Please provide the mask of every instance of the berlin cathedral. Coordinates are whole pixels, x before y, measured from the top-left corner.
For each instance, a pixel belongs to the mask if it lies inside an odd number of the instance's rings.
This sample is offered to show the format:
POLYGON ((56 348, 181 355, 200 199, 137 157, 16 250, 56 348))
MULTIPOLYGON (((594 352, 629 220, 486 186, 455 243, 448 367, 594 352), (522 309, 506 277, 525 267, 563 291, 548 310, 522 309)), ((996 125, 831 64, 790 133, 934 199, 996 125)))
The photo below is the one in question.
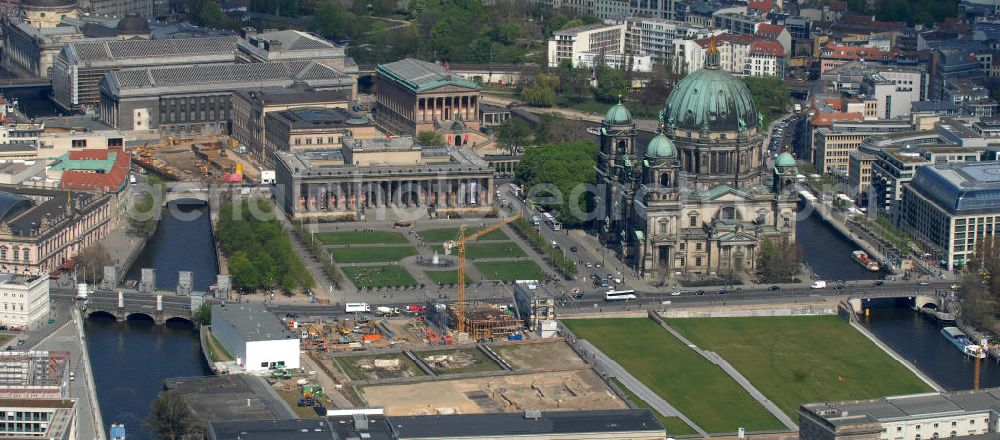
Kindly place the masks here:
POLYGON ((736 276, 755 273, 757 250, 762 240, 794 240, 796 202, 794 195, 782 190, 794 183, 797 172, 794 159, 786 152, 778 156, 772 169, 766 170, 765 125, 744 82, 719 68, 719 54, 713 43, 706 53, 705 67, 688 75, 675 86, 661 112, 659 131, 643 150, 638 146, 636 125, 628 109, 619 102, 607 112, 600 129, 600 151, 597 165, 598 183, 604 186, 597 202, 605 215, 595 220, 603 243, 634 269, 640 278, 653 279, 705 276, 736 276))

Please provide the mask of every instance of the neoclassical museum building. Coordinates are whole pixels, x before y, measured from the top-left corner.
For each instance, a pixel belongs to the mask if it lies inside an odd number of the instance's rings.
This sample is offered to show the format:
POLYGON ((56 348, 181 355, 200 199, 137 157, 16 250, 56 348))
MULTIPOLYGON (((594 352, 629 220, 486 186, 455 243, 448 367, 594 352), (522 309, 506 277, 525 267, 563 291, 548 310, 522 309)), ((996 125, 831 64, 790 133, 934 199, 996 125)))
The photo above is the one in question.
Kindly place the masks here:
POLYGON ((706 54, 705 67, 688 75, 676 85, 661 112, 659 133, 643 148, 637 145, 636 126, 627 108, 620 103, 611 108, 602 122, 597 173, 603 191, 596 202, 605 214, 597 219, 602 241, 632 267, 641 278, 659 278, 736 275, 755 272, 758 247, 763 239, 794 240, 796 200, 791 194, 781 194, 783 188, 792 184, 797 173, 794 159, 787 153, 780 154, 771 170, 767 168, 763 116, 757 111, 750 92, 744 83, 719 67, 719 52, 712 43, 706 54))

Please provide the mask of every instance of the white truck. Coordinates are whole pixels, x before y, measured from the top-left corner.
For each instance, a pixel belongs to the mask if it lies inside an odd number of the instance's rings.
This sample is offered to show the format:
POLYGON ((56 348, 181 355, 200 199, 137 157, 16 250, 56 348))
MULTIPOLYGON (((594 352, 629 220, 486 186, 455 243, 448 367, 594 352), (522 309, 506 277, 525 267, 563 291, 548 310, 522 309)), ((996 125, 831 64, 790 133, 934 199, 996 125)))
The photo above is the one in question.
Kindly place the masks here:
POLYGON ((77 293, 75 299, 80 300, 86 300, 89 294, 88 285, 85 283, 77 283, 77 293))
POLYGON ((365 303, 345 303, 345 312, 350 313, 364 313, 371 312, 371 308, 369 304, 365 303))
POLYGON ((819 280, 812 283, 811 288, 814 289, 822 289, 827 287, 827 282, 823 280, 819 280))
POLYGON ((388 307, 382 306, 376 307, 376 313, 381 316, 387 316, 385 317, 393 316, 397 316, 400 314, 400 310, 397 308, 388 307))

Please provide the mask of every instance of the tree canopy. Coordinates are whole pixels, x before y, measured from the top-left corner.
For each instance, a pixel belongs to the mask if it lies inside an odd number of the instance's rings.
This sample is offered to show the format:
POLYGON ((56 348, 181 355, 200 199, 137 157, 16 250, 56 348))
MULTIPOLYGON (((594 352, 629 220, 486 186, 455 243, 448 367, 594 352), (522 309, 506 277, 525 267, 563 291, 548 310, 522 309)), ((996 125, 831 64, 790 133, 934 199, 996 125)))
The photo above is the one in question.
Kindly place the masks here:
POLYGON ((745 83, 750 91, 757 109, 761 113, 765 116, 765 124, 767 124, 776 116, 785 113, 794 102, 790 92, 783 80, 779 77, 773 76, 765 77, 750 77, 744 78, 745 83))
POLYGON ((515 170, 516 179, 528 195, 538 204, 555 213, 565 226, 580 226, 588 220, 583 214, 590 214, 593 209, 593 195, 591 191, 584 191, 586 184, 593 184, 596 180, 595 166, 598 148, 594 142, 584 141, 542 145, 526 149, 515 170))
POLYGON ((445 144, 445 140, 442 134, 438 133, 434 131, 422 131, 417 134, 416 143, 422 146, 439 146, 445 144))
POLYGON ((918 24, 931 25, 950 17, 957 17, 959 0, 886 0, 874 2, 875 6, 874 10, 868 9, 866 0, 847 0, 848 10, 863 14, 874 14, 877 20, 905 22, 909 24, 918 24))
POLYGON ((777 240, 765 239, 761 242, 758 254, 757 268, 762 283, 778 283, 787 282, 793 278, 798 270, 800 262, 800 251, 794 243, 786 239, 777 240))
POLYGON ((151 434, 154 438, 168 440, 195 439, 205 438, 206 430, 203 423, 179 393, 173 390, 169 390, 160 393, 152 403, 142 428, 151 434))
POLYGON ((628 81, 626 78, 625 73, 620 70, 605 66, 598 69, 597 78, 597 86, 594 92, 595 97, 599 100, 608 103, 613 103, 624 97, 628 89, 628 81))
POLYGON ((292 248, 290 242, 281 225, 274 217, 270 203, 262 199, 252 199, 226 204, 220 209, 217 234, 221 248, 228 258, 229 268, 234 286, 251 289, 269 289, 280 287, 287 291, 292 291, 297 288, 306 289, 312 287, 314 283, 313 278, 292 248))
POLYGON ((515 155, 527 145, 531 138, 531 130, 520 118, 512 118, 496 128, 496 139, 502 148, 506 149, 510 154, 515 155))

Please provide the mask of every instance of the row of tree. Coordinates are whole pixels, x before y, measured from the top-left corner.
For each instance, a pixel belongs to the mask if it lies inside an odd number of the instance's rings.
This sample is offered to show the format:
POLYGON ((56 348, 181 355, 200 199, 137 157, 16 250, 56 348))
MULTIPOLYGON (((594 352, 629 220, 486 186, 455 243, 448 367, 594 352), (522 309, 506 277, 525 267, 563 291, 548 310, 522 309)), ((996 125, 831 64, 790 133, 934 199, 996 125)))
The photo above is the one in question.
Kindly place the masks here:
POLYGON ((537 251, 548 257, 552 263, 562 275, 568 279, 573 277, 579 272, 576 264, 561 251, 552 246, 526 219, 522 218, 513 222, 512 225, 517 232, 537 251))
POLYGON ((995 335, 1000 334, 1000 328, 997 324, 1000 316, 1000 237, 994 236, 986 236, 977 243, 975 250, 975 257, 967 262, 965 268, 965 275, 961 284, 960 295, 962 300, 960 317, 964 321, 981 330, 987 331, 995 335))
POLYGON ((565 105, 570 102, 580 102, 592 99, 607 103, 613 103, 625 97, 629 89, 629 82, 627 72, 604 65, 592 69, 585 67, 574 67, 571 61, 565 59, 558 68, 537 75, 521 87, 520 95, 523 100, 530 105, 541 107, 551 107, 557 105, 565 105), (591 83, 596 81, 596 86, 591 87, 591 83))
POLYGON ((846 0, 849 11, 865 14, 874 14, 876 19, 884 21, 892 21, 905 22, 909 24, 918 24, 931 25, 950 17, 957 17, 959 0, 883 0, 875 2, 871 2, 864 0, 846 0))
POLYGON ((221 209, 217 226, 217 237, 221 248, 228 258, 229 269, 234 287, 248 289, 273 289, 279 287, 289 292, 299 289, 309 289, 315 284, 313 278, 292 248, 291 244, 280 223, 274 216, 272 205, 267 200, 255 198, 226 203, 221 209))

